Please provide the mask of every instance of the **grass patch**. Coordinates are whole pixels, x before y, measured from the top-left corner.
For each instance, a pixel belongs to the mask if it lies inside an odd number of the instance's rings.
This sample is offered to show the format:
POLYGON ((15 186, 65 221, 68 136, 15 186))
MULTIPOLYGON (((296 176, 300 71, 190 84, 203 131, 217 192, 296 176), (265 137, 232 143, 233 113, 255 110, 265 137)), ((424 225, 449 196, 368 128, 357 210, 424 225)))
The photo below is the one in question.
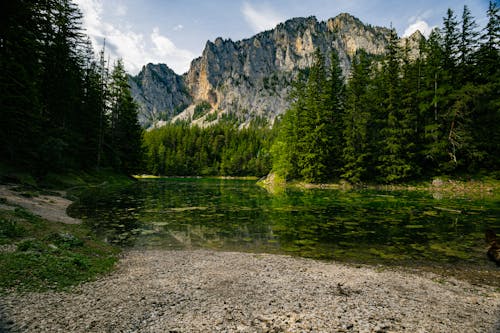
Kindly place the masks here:
POLYGON ((100 275, 111 271, 117 261, 118 249, 96 239, 85 225, 69 225, 45 220, 18 207, 14 211, 8 210, 0 210, 0 244, 6 249, 5 245, 12 245, 14 250, 7 251, 0 249, 0 293, 11 291, 42 291, 51 289, 62 290, 80 283, 94 279, 100 275))

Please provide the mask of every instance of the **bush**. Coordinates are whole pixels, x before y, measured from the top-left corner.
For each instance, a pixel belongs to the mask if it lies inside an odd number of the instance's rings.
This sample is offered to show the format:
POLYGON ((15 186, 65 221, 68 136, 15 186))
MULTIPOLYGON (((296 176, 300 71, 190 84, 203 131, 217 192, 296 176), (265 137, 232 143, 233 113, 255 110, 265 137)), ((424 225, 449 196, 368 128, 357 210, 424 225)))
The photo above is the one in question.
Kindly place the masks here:
POLYGON ((211 108, 211 106, 209 102, 203 101, 196 105, 192 118, 193 120, 198 119, 205 115, 206 111, 210 110, 211 108))

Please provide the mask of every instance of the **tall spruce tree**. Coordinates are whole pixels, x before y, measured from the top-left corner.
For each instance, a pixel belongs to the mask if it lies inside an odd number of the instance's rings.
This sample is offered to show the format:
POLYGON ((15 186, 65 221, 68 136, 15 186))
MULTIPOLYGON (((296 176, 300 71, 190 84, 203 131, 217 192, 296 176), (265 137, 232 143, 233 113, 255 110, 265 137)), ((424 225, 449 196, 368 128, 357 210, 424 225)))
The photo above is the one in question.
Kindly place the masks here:
POLYGON ((380 181, 388 183, 397 182, 408 178, 412 172, 412 167, 411 162, 408 156, 408 149, 411 143, 411 137, 408 135, 411 131, 411 127, 410 114, 404 112, 401 99, 402 93, 401 81, 402 77, 401 64, 401 52, 398 42, 399 40, 394 29, 392 29, 390 34, 387 54, 382 69, 380 73, 383 87, 383 93, 384 99, 379 107, 378 114, 382 123, 381 136, 379 143, 379 153, 376 170, 378 170, 380 181))
POLYGON ((500 68, 498 65, 500 61, 500 9, 497 1, 490 1, 487 12, 488 21, 481 36, 479 49, 477 52, 476 80, 477 80, 474 91, 476 93, 474 106, 475 118, 473 124, 473 132, 478 151, 482 158, 482 167, 488 170, 497 170, 500 163, 500 131, 499 127, 500 121, 500 77, 500 68))
POLYGON ((299 152, 298 153, 299 133, 299 117, 304 113, 305 105, 305 88, 308 74, 307 71, 300 71, 298 77, 292 83, 292 88, 289 96, 290 102, 290 106, 281 118, 276 121, 274 126, 276 129, 277 135, 271 147, 272 163, 272 171, 277 175, 285 180, 296 179, 300 178, 298 162, 299 152))
POLYGON ((110 91, 110 98, 111 112, 110 117, 111 121, 110 128, 111 150, 114 166, 119 169, 129 173, 137 171, 140 169, 142 158, 142 130, 137 119, 138 108, 132 98, 126 73, 121 58, 115 64, 111 74, 110 91))
POLYGON ((343 157, 344 138, 343 137, 344 124, 345 94, 345 85, 342 71, 337 52, 333 49, 330 56, 330 69, 328 74, 327 83, 328 88, 325 109, 324 121, 326 125, 327 139, 329 142, 327 154, 329 157, 327 161, 328 169, 325 179, 338 179, 341 175, 344 162, 343 157))
POLYGON ((344 126, 343 135, 344 141, 343 158, 344 164, 342 177, 353 183, 358 183, 369 180, 368 169, 370 162, 370 145, 371 139, 369 133, 369 128, 371 121, 371 114, 369 109, 368 90, 370 86, 370 70, 371 62, 366 52, 360 50, 353 60, 351 75, 347 86, 345 111, 343 119, 344 126))
POLYGON ((43 48, 40 31, 41 19, 37 9, 37 3, 33 1, 3 1, 1 5, 2 16, 0 34, 0 156, 0 160, 18 167, 29 168, 39 158, 37 146, 43 133, 41 119, 40 83, 38 79, 41 71, 40 56, 43 48))
POLYGON ((468 7, 465 5, 463 8, 459 44, 460 66, 461 81, 470 81, 474 73, 473 66, 475 62, 474 56, 478 48, 478 39, 479 33, 477 30, 477 25, 468 7))
POLYGON ((327 84, 327 78, 325 66, 325 60, 320 50, 316 49, 314 56, 314 62, 310 69, 308 80, 304 90, 304 101, 303 108, 298 110, 297 119, 298 120, 297 133, 298 140, 297 147, 298 152, 297 163, 301 177, 307 182, 319 182, 325 179, 328 170, 328 156, 330 140, 329 123, 325 118, 328 111, 326 101, 328 97, 327 84))

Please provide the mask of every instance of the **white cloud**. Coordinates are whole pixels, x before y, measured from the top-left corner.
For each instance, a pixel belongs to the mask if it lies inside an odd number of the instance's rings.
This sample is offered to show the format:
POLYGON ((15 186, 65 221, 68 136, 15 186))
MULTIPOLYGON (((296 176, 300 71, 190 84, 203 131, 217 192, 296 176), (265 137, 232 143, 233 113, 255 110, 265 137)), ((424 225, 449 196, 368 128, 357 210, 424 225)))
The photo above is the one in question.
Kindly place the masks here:
MULTIPOLYGON (((135 75, 146 63, 165 63, 171 68, 178 73, 184 73, 189 67, 189 65, 194 56, 190 51, 186 50, 180 49, 168 38, 161 35, 158 28, 154 28, 148 38, 141 33, 133 32, 130 27, 125 28, 113 24, 104 20, 102 16, 103 10, 103 4, 102 0, 75 0, 82 11, 83 15, 83 25, 91 39, 95 50, 101 50, 104 38, 107 44, 106 51, 112 61, 118 58, 122 58, 128 72, 135 75)), ((117 9, 117 13, 121 13, 126 14, 126 7, 121 9, 117 9)))
POLYGON ((414 33, 414 32, 418 30, 426 37, 428 37, 434 28, 435 27, 430 27, 427 22, 421 19, 417 19, 414 23, 410 24, 405 30, 403 34, 403 37, 407 37, 414 33))
POLYGON ((154 57, 160 58, 169 59, 168 65, 174 69, 178 68, 182 68, 187 60, 187 65, 181 73, 187 71, 190 61, 194 58, 194 54, 190 51, 177 48, 174 44, 170 39, 166 37, 161 35, 158 27, 155 27, 150 37, 154 45, 153 51, 154 57))
POLYGON ((181 24, 176 25, 173 29, 175 31, 180 31, 184 29, 184 26, 181 24))
POLYGON ((262 6, 257 9, 253 7, 249 3, 245 2, 242 7, 241 11, 245 19, 250 25, 255 32, 260 32, 274 28, 277 24, 284 21, 284 18, 280 15, 276 13, 270 8, 267 6, 262 6))
POLYGON ((126 15, 128 10, 126 6, 122 4, 118 4, 116 8, 116 10, 115 15, 120 16, 124 16, 126 15))

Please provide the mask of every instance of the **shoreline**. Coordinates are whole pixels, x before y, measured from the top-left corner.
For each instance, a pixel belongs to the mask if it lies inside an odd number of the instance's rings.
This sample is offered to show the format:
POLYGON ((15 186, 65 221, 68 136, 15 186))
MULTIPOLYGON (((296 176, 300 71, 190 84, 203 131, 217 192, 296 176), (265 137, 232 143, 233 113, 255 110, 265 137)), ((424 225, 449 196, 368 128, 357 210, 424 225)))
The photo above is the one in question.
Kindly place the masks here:
POLYGON ((365 189, 369 190, 390 191, 421 191, 431 193, 439 197, 445 195, 451 197, 467 196, 468 197, 490 197, 500 194, 500 180, 494 180, 485 178, 464 180, 456 179, 445 179, 436 177, 429 181, 425 181, 396 184, 368 184, 354 185, 345 181, 341 181, 337 183, 323 183, 319 184, 307 183, 300 181, 286 181, 276 174, 272 173, 267 176, 259 180, 257 184, 272 193, 279 193, 288 188, 293 188, 302 190, 317 189, 323 189, 340 190, 344 191, 365 189))
MULTIPOLYGON (((500 291, 498 287, 474 283, 426 270, 386 266, 360 265, 331 261, 326 262, 287 255, 199 250, 127 250, 121 255, 116 268, 110 273, 63 291, 29 292, 10 292, 0 297, 0 329, 9 332, 35 331, 39 332, 70 331, 75 332, 108 331, 161 332, 167 331, 214 332, 301 332, 305 331, 376 332, 424 331, 429 332, 457 331, 478 332, 497 332, 500 328, 500 291)), ((11 196, 36 202, 33 207, 46 206, 64 216, 70 200, 50 202, 43 193, 43 200, 23 196, 14 191, 11 196)), ((0 197, 4 197, 5 185, 1 185, 0 197)), ((6 203, 14 203, 8 197, 6 203)))
POLYGON ((444 281, 431 273, 417 274, 392 270, 379 270, 375 267, 355 267, 334 262, 330 263, 282 255, 258 254, 201 250, 132 250, 125 253, 116 271, 96 281, 77 286, 70 292, 58 292, 11 294, 4 297, 2 312, 8 317, 11 331, 26 331, 49 332, 61 330, 75 332, 108 331, 161 332, 167 331, 212 332, 298 332, 306 331, 377 332, 423 331, 428 332, 496 332, 500 327, 500 293, 491 287, 474 285, 451 278, 444 281))
POLYGON ((32 213, 41 217, 49 221, 59 222, 67 224, 79 224, 83 222, 78 219, 71 217, 67 214, 67 208, 74 202, 64 197, 65 192, 57 192, 58 195, 46 194, 33 195, 28 192, 19 192, 14 189, 18 186, 16 185, 12 185, 0 184, 0 198, 4 198, 8 206, 4 204, 0 205, 0 209, 11 209, 16 205, 28 210, 32 213))

